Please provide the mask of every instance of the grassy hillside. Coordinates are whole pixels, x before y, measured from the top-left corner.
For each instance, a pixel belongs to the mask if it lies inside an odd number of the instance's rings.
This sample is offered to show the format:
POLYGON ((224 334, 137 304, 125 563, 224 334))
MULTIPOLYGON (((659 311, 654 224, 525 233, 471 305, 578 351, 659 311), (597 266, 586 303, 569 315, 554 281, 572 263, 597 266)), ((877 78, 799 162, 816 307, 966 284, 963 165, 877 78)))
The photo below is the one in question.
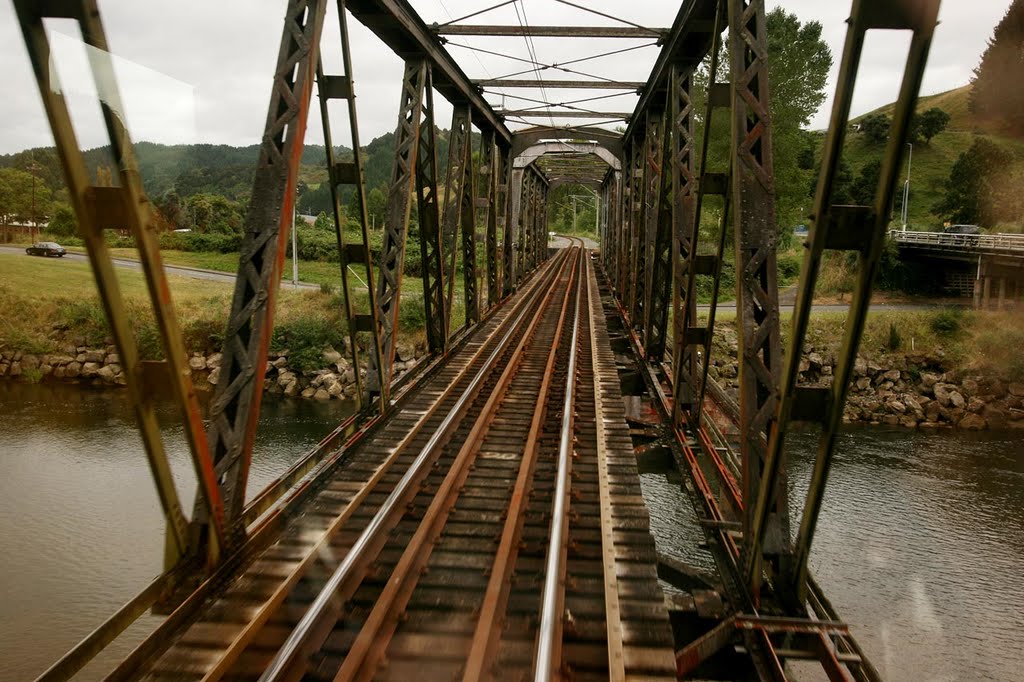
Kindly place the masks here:
MULTIPOLYGON (((1011 138, 976 120, 967 108, 971 85, 919 98, 917 111, 922 112, 937 106, 952 116, 948 127, 928 143, 921 142, 914 144, 910 173, 909 223, 912 230, 939 230, 943 222, 942 217, 934 214, 932 208, 940 199, 951 168, 958 156, 969 148, 977 137, 985 137, 1010 152, 1016 159, 1010 173, 1024 168, 1024 140, 1011 138)), ((847 136, 844 157, 856 176, 864 165, 873 160, 882 158, 884 147, 866 142, 863 135, 851 130, 847 136)), ((872 114, 892 115, 895 104, 888 104, 852 120, 856 122, 872 114)), ((901 171, 897 195, 902 191, 903 182, 907 174, 906 157, 901 171)), ((984 226, 1004 231, 1014 230, 1014 226, 984 226)), ((898 209, 894 217, 900 217, 898 209)), ((1019 231, 1023 226, 1015 226, 1019 231)))

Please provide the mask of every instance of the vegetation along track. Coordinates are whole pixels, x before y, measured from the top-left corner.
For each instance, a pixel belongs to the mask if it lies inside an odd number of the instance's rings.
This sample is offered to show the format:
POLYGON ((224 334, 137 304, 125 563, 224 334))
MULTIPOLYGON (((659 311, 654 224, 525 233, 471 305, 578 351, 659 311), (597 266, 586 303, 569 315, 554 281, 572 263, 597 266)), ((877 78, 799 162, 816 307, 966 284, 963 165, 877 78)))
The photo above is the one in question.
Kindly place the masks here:
POLYGON ((588 253, 576 245, 552 259, 509 304, 509 310, 495 317, 369 441, 356 448, 281 535, 196 615, 144 672, 150 679, 388 679, 399 680, 560 679, 565 673, 576 679, 671 678, 674 668, 668 623, 650 625, 663 599, 653 571, 653 548, 633 463, 612 451, 630 451, 624 419, 610 419, 600 403, 614 389, 613 408, 621 403, 600 312, 596 283, 588 253))

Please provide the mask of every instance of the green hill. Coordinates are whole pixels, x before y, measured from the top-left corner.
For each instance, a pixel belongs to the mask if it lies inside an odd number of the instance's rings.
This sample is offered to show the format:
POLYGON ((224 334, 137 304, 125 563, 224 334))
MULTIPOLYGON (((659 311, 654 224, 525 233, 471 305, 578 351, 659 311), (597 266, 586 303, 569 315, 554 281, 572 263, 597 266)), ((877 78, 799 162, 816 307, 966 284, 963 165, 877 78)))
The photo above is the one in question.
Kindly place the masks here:
MULTIPOLYGON (((914 144, 910 172, 909 224, 911 229, 930 230, 941 228, 943 222, 942 217, 934 214, 931 210, 941 197, 952 166, 960 154, 969 149, 976 137, 984 137, 1010 152, 1016 160, 1006 175, 1024 172, 1024 140, 1009 137, 976 120, 967 108, 971 85, 955 89, 922 97, 918 101, 917 111, 922 112, 935 107, 945 110, 951 117, 948 127, 932 139, 930 143, 919 142, 914 144)), ((863 135, 851 130, 847 135, 843 157, 856 176, 861 168, 872 160, 881 159, 885 147, 867 142, 863 135)), ((890 103, 853 119, 853 124, 872 114, 893 115, 894 104, 890 103)), ((1021 231, 1024 225, 983 226, 1004 231, 1021 231)), ((907 174, 907 161, 905 157, 897 193, 898 197, 907 174)), ((898 220, 898 209, 895 214, 898 220)))

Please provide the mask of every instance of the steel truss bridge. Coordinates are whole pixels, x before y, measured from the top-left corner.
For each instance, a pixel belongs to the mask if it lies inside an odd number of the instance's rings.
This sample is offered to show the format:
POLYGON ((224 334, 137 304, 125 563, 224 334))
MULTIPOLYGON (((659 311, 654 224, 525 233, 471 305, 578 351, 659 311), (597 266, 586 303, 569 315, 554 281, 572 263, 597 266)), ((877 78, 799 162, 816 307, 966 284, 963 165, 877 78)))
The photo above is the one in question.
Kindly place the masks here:
POLYGON ((166 570, 43 675, 44 680, 69 678, 150 608, 168 615, 111 674, 112 679, 662 679, 785 679, 789 659, 817 659, 830 680, 877 680, 879 676, 807 569, 874 274, 885 244, 888 210, 936 19, 939 0, 853 0, 787 349, 780 342, 767 40, 763 0, 685 0, 668 28, 469 25, 464 19, 430 27, 405 0, 337 0, 340 36, 323 35, 327 0, 289 0, 224 344, 222 370, 204 426, 128 132, 95 0, 15 0, 14 4, 127 381, 167 526, 166 570), (324 128, 352 366, 358 367, 360 411, 249 503, 246 488, 302 147, 315 85, 324 128), (444 35, 655 38, 661 50, 647 80, 548 81, 549 87, 639 90, 638 105, 629 113, 554 106, 497 111, 487 102, 483 89, 537 87, 537 80, 470 80, 445 45, 444 35), (879 183, 871 206, 837 206, 830 200, 866 33, 875 29, 903 29, 912 35, 879 183), (370 249, 348 21, 362 22, 405 62, 383 249, 370 249), (636 470, 636 448, 652 443, 652 432, 685 474, 718 574, 706 577, 657 555, 636 470), (51 61, 44 19, 74 19, 96 54, 91 61, 120 181, 111 188, 90 180, 51 61), (832 386, 815 388, 797 383, 799 360, 822 256, 829 249, 856 253, 858 277, 832 386), (740 400, 729 402, 707 376, 717 308, 698 320, 695 291, 701 278, 711 278, 716 297, 727 248, 736 262, 740 400), (167 360, 141 362, 103 235, 109 227, 129 228, 136 240, 167 360), (397 380, 393 371, 405 252, 414 197, 417 205, 428 357, 397 380), (546 197, 561 182, 593 186, 600 195, 600 251, 547 250, 546 197), (198 483, 196 502, 187 516, 175 489, 150 396, 155 381, 173 387, 198 483), (807 498, 792 518, 786 483, 786 436, 797 421, 818 424, 820 439, 807 498), (454 106, 443 204, 439 192, 433 92, 454 106), (731 154, 717 169, 695 127, 720 115, 730 120, 731 154), (331 100, 345 100, 354 159, 336 160, 327 108, 331 100), (346 185, 357 192, 360 238, 352 244, 342 229, 337 192, 346 185), (697 228, 711 196, 722 206, 717 234, 706 246, 697 228), (453 330, 452 313, 458 262, 462 262, 466 325, 453 330), (592 124, 554 125, 560 117, 626 121, 623 134, 592 124), (327 40, 341 40, 342 64, 330 71, 319 56, 327 40), (697 112, 694 73, 710 54, 710 79, 697 112), (722 415, 734 421, 739 438, 730 445, 717 427, 722 415), (552 125, 509 128, 539 113, 552 125), (666 600, 659 575, 685 591, 666 600), (356 296, 352 270, 369 283, 366 297, 356 296), (719 58, 728 60, 729 82, 716 81, 719 58), (481 133, 478 159, 473 155, 473 127, 481 133))

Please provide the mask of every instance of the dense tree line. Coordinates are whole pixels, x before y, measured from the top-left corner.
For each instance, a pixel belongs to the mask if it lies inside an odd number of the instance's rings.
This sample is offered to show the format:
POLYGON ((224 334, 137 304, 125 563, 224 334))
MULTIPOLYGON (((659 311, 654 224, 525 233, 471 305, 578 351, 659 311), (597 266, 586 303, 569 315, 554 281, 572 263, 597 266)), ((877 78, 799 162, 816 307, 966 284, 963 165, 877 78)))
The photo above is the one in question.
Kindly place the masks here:
POLYGON ((997 25, 978 66, 975 70, 969 102, 970 111, 980 117, 1013 134, 1024 134, 1024 89, 1020 88, 1024 80, 1024 0, 1013 0, 1002 20, 997 25))

